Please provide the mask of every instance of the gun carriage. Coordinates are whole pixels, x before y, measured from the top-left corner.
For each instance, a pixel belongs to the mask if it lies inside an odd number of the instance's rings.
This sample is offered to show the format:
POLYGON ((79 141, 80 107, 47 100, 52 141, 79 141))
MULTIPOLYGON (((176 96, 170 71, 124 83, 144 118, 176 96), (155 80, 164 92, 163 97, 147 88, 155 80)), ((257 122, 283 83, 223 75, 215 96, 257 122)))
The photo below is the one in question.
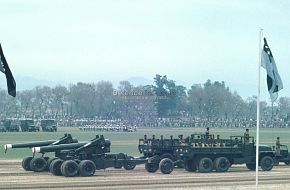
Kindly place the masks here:
MULTIPOLYGON (((39 147, 33 147, 32 150, 34 154, 37 153, 45 154, 51 152, 55 152, 56 159, 52 161, 49 166, 49 170, 53 175, 60 176, 62 175, 67 177, 82 176, 93 176, 96 170, 105 169, 111 167, 118 168, 116 169, 123 168, 127 170, 133 170, 137 164, 145 164, 146 169, 152 165, 152 164, 159 163, 159 157, 144 158, 142 157, 137 158, 121 153, 115 154, 110 152, 110 148, 111 142, 107 139, 106 139, 101 135, 97 135, 97 137, 86 143, 77 143, 58 145, 54 145, 39 147)), ((44 168, 45 166, 39 164, 39 168, 44 168)), ((166 166, 161 165, 161 168, 166 166)))

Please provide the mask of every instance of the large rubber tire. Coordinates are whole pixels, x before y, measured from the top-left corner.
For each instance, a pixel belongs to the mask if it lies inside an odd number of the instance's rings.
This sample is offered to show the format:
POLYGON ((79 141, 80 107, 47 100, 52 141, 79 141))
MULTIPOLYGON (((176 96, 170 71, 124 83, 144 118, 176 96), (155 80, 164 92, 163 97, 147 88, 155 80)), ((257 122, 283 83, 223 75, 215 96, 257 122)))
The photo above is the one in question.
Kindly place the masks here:
POLYGON ((213 169, 213 163, 211 159, 206 157, 201 159, 200 160, 198 166, 199 173, 200 172, 204 173, 211 172, 213 169))
POLYGON ((61 166, 63 162, 64 161, 60 159, 56 159, 52 161, 49 167, 49 171, 54 175, 56 176, 60 176, 62 175, 61 170, 61 166))
POLYGON ((165 159, 163 158, 168 158, 172 160, 173 160, 173 155, 169 153, 165 153, 160 156, 160 160, 165 159))
POLYGON ((290 161, 285 161, 285 163, 284 161, 285 165, 289 165, 290 163, 290 161))
POLYGON ((42 172, 46 170, 47 168, 47 161, 42 157, 38 158, 33 158, 30 162, 30 169, 35 172, 42 172))
POLYGON ((22 165, 23 169, 27 171, 31 171, 30 164, 30 163, 33 158, 34 157, 25 157, 22 161, 22 165))
POLYGON ((159 169, 159 165, 155 163, 146 163, 145 165, 145 169, 150 173, 154 173, 159 169))
POLYGON ((47 161, 47 168, 49 172, 49 168, 52 162, 53 161, 59 158, 53 157, 51 159, 50 157, 47 161))
POLYGON ((71 160, 66 160, 68 161, 64 161, 61 166, 61 172, 63 176, 68 177, 74 177, 78 175, 78 165, 75 161, 71 160))
POLYGON ((186 161, 185 162, 184 167, 186 171, 191 172, 195 172, 197 169, 196 163, 192 160, 188 160, 186 161))
POLYGON ((249 170, 253 171, 256 170, 256 164, 248 164, 247 162, 246 166, 249 170))
POLYGON ((261 159, 261 163, 260 166, 261 164, 261 169, 264 171, 271 171, 273 167, 274 163, 273 158, 269 156, 265 156, 261 159))
POLYGON ((216 158, 214 161, 214 167, 217 172, 224 172, 228 171, 229 167, 230 167, 230 163, 228 159, 225 157, 218 157, 220 158, 216 158))
POLYGON ((90 160, 83 160, 79 163, 78 168, 79 174, 84 177, 91 176, 93 176, 94 175, 96 170, 96 166, 94 162, 90 160))
POLYGON ((159 165, 160 171, 164 174, 169 174, 173 171, 174 165, 173 161, 171 159, 167 158, 163 158, 160 162, 159 165))
POLYGON ((136 167, 136 163, 134 163, 133 159, 135 158, 131 156, 128 156, 124 164, 124 169, 128 170, 132 170, 136 167))

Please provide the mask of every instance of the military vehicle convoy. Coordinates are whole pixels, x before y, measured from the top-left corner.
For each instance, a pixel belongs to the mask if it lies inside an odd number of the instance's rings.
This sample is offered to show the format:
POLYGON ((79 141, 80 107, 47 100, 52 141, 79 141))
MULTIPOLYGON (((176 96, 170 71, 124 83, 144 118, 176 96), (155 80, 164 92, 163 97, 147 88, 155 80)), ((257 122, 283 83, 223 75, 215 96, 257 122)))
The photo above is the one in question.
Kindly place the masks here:
MULTIPOLYGON (((210 172, 214 170, 218 172, 226 172, 234 164, 246 164, 246 167, 250 170, 255 170, 256 146, 253 137, 246 138, 243 136, 232 136, 228 139, 220 139, 218 135, 216 139, 214 135, 196 134, 192 134, 191 136, 184 139, 181 134, 177 140, 172 137, 169 139, 164 139, 161 135, 161 139, 156 139, 153 135, 153 139, 148 139, 145 135, 144 139, 139 139, 139 151, 144 154, 144 157, 157 155, 168 158, 167 162, 170 162, 170 167, 182 162, 184 163, 184 167, 187 171, 192 172, 196 171, 203 172, 210 172)), ((273 168, 275 153, 270 146, 260 145, 259 148, 259 165, 263 171, 269 171, 273 168)), ((173 168, 168 168, 168 170, 173 170, 173 168)), ((157 164, 154 166, 158 168, 157 164)))
POLYGON ((18 131, 27 132, 35 132, 40 131, 40 127, 43 132, 56 132, 57 130, 57 124, 55 120, 53 119, 42 119, 40 122, 40 124, 36 125, 33 119, 23 119, 19 120, 15 119, 6 119, 0 121, 0 132, 20 132, 18 131))
POLYGON ((122 153, 115 154, 110 152, 110 148, 111 142, 107 139, 106 139, 101 135, 97 135, 97 137, 86 143, 77 143, 58 145, 52 145, 32 148, 33 153, 40 153, 43 155, 50 152, 55 152, 55 159, 51 162, 49 166, 44 162, 38 164, 34 166, 34 170, 38 171, 42 170, 48 166, 50 172, 54 175, 59 176, 74 177, 79 175, 82 176, 93 176, 96 170, 105 169, 111 167, 119 169, 123 167, 124 169, 129 170, 133 170, 137 164, 144 164, 147 171, 151 172, 151 165, 156 163, 160 165, 160 169, 163 174, 167 172, 163 169, 166 168, 165 162, 161 160, 158 156, 149 158, 135 158, 122 153))

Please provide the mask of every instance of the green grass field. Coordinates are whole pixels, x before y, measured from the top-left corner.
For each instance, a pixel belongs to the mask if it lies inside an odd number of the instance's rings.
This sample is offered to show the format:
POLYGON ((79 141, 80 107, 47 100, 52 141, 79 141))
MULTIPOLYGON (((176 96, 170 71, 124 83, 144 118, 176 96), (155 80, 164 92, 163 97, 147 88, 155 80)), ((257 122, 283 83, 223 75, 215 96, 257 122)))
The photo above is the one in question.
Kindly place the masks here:
MULTIPOLYGON (((4 145, 9 144, 34 141, 57 139, 63 136, 64 133, 70 133, 80 141, 86 141, 90 140, 94 138, 96 134, 102 134, 106 138, 111 139, 111 153, 118 153, 122 152, 130 155, 139 156, 138 147, 137 148, 139 138, 143 138, 144 134, 147 134, 148 138, 151 138, 154 133, 158 139, 162 134, 166 138, 170 138, 170 134, 177 138, 178 135, 182 134, 186 137, 192 133, 204 133, 205 129, 197 128, 160 128, 140 129, 136 132, 93 132, 95 131, 87 132, 81 132, 78 128, 66 127, 60 127, 58 132, 54 133, 46 132, 23 132, 0 133, 0 159, 20 159, 26 156, 33 155, 30 149, 11 149, 4 155, 4 145)), ((260 129, 260 143, 264 144, 273 145, 275 144, 276 137, 279 136, 281 143, 290 146, 290 129, 260 129)), ((223 138, 227 138, 232 135, 243 135, 245 129, 210 129, 211 134, 219 134, 223 138)), ((256 133, 255 133, 254 129, 250 129, 250 135, 255 137, 256 133)))

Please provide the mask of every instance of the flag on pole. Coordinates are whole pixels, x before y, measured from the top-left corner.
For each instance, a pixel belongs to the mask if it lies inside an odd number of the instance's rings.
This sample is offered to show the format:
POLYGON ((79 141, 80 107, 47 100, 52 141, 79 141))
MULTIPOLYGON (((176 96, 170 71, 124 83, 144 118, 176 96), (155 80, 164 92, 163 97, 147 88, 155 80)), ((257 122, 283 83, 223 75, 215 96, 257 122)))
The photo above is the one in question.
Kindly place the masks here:
POLYGON ((14 97, 16 97, 16 83, 12 74, 9 67, 4 55, 3 52, 1 45, 0 43, 0 71, 5 74, 7 83, 8 93, 10 95, 14 97))
POLYGON ((271 51, 267 43, 266 38, 264 38, 264 43, 262 53, 262 57, 261 55, 262 60, 261 65, 262 63, 262 67, 266 69, 267 73, 267 81, 268 91, 270 95, 272 103, 273 102, 278 98, 278 91, 282 89, 283 89, 283 84, 277 69, 276 64, 271 51))

